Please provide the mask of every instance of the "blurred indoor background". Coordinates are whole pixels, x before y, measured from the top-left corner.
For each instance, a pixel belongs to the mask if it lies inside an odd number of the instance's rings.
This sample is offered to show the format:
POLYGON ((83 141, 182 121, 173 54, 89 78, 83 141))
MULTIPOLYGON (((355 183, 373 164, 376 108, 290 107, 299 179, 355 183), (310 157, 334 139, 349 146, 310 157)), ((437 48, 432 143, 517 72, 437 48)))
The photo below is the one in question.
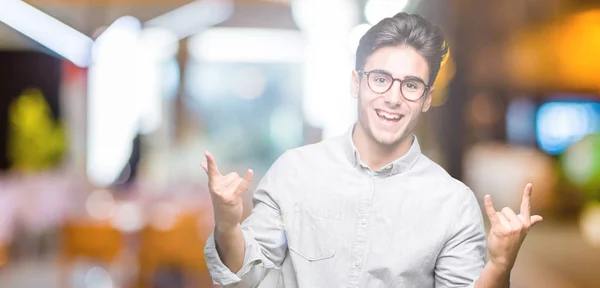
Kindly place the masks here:
MULTIPOLYGON (((209 0, 0 0, 0 287, 212 287, 202 253, 204 242, 213 228, 212 213, 205 174, 200 165, 205 149, 214 152, 221 170, 241 172, 252 167, 258 180, 284 150, 343 134, 356 118, 356 103, 349 95, 349 82, 358 40, 373 23, 401 11, 418 12, 444 28, 451 48, 435 86, 434 109, 427 113, 417 131, 424 153, 472 188, 480 202, 485 194, 492 194, 496 206, 518 208, 525 183, 534 182, 533 210, 546 218, 527 237, 512 275, 513 287, 582 288, 600 287, 600 1, 571 0, 209 0)), ((250 208, 251 193, 245 201, 250 208)))

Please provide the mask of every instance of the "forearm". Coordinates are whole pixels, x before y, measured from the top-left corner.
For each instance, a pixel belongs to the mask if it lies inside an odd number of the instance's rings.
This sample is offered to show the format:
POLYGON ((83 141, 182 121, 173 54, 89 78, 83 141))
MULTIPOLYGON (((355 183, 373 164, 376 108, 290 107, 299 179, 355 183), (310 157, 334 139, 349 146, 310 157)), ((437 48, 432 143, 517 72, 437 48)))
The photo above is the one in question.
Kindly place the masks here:
POLYGON ((490 260, 485 266, 480 275, 473 288, 508 288, 510 281, 510 269, 503 268, 496 265, 490 260))
POLYGON ((219 229, 219 226, 215 230, 215 239, 217 251, 223 264, 233 272, 236 273, 242 268, 244 260, 245 246, 245 241, 242 230, 241 225, 239 224, 231 229, 219 229))

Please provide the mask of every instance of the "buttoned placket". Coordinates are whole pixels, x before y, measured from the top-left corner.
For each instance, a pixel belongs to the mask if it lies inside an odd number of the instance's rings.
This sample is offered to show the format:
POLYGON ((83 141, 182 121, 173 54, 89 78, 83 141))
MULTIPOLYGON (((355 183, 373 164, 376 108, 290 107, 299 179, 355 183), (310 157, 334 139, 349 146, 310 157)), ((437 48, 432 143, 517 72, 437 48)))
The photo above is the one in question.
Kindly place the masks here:
POLYGON ((349 278, 349 287, 359 287, 363 268, 365 264, 368 247, 368 234, 373 202, 376 186, 376 182, 377 178, 389 176, 395 174, 392 163, 389 165, 377 171, 373 171, 357 158, 354 162, 360 169, 364 178, 365 187, 361 191, 359 198, 357 220, 355 227, 355 235, 352 243, 350 259, 351 263, 349 278))
POLYGON ((357 221, 355 225, 355 234, 353 239, 350 258, 351 262, 349 277, 349 287, 359 287, 361 274, 364 264, 368 243, 368 237, 369 221, 371 213, 372 203, 375 187, 375 175, 364 174, 365 189, 361 189, 358 206, 357 221))

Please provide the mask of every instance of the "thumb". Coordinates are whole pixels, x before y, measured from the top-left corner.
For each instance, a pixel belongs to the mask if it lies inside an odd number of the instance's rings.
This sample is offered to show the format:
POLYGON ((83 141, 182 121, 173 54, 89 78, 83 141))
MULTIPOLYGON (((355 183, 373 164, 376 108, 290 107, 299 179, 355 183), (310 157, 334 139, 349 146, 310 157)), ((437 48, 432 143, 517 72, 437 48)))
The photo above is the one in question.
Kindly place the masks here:
POLYGON ((533 215, 535 216, 531 216, 530 220, 531 226, 532 227, 537 223, 541 222, 543 221, 543 217, 538 215, 533 215))

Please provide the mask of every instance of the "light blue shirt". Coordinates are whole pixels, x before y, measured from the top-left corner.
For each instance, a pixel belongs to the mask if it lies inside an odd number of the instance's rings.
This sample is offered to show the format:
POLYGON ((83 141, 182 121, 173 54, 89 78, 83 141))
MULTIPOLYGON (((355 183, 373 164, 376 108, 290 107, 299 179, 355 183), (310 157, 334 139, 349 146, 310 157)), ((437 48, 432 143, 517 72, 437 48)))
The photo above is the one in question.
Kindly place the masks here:
POLYGON ((372 171, 362 161, 352 141, 351 128, 344 136, 289 150, 277 159, 258 186, 253 197, 254 206, 251 214, 242 224, 245 246, 244 264, 240 271, 233 273, 220 260, 212 234, 208 240, 204 251, 208 267, 215 284, 236 287, 256 287, 271 269, 280 269, 277 287, 471 287, 485 266, 486 238, 481 210, 472 191, 461 182, 453 178, 441 167, 422 154, 416 136, 408 153, 378 171, 372 171))

